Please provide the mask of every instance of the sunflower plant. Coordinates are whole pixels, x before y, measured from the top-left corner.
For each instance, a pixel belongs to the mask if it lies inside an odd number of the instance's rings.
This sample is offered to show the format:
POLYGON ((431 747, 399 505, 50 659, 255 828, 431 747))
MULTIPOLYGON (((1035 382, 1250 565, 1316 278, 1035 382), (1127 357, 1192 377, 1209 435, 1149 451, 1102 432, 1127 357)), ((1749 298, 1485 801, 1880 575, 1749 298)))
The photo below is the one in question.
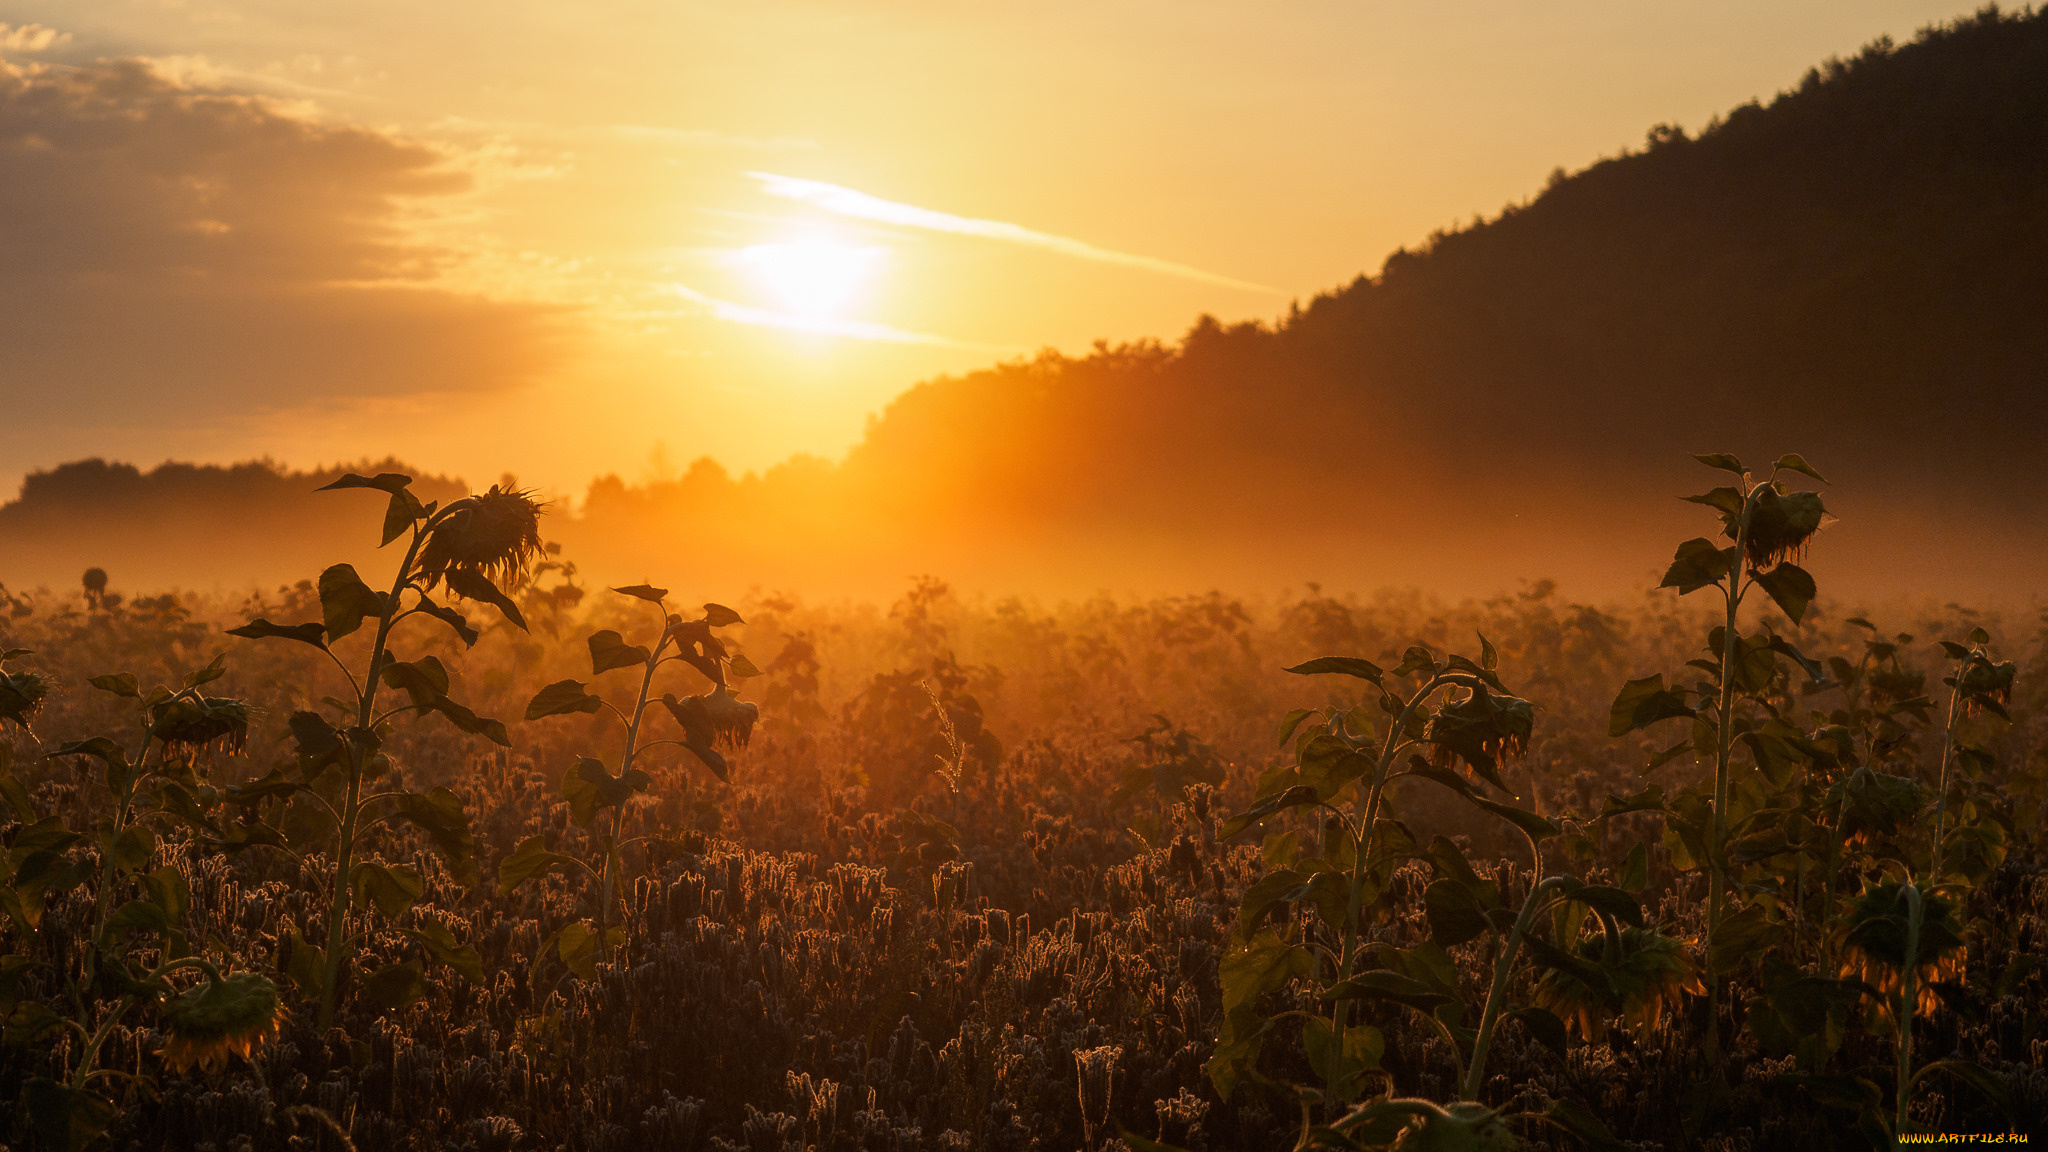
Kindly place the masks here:
MULTIPOLYGON (((1709 889, 1705 957, 1709 1021, 1716 1021, 1726 975, 1759 957, 1786 932, 1779 895, 1789 886, 1766 874, 1811 840, 1811 821, 1798 797, 1842 761, 1841 731, 1807 729, 1798 717, 1796 681, 1814 689, 1827 683, 1826 668, 1770 627, 1743 635, 1743 607, 1759 592, 1797 626, 1819 593, 1813 576, 1794 562, 1829 518, 1820 493, 1790 488, 1788 476, 1826 480, 1798 454, 1785 454, 1760 478, 1729 453, 1696 455, 1701 464, 1732 475, 1732 482, 1684 499, 1718 513, 1721 539, 1696 538, 1680 543, 1660 585, 1683 596, 1712 587, 1720 594, 1721 619, 1707 634, 1704 657, 1687 664, 1702 675, 1691 684, 1667 684, 1662 673, 1627 682, 1612 706, 1609 734, 1618 738, 1677 718, 1689 722, 1689 736, 1652 757, 1647 772, 1688 754, 1713 768, 1711 791, 1682 787, 1665 806, 1665 842, 1677 867, 1706 871, 1709 889)), ((1722 1039, 1716 1022, 1704 1037, 1708 1060, 1719 1066, 1722 1039)))
MULTIPOLYGON (((436 621, 473 646, 481 633, 449 598, 487 604, 523 631, 525 619, 512 595, 543 551, 538 529, 543 506, 528 492, 498 486, 447 504, 423 503, 410 491, 411 478, 394 472, 367 477, 351 473, 322 489, 368 489, 387 495, 381 545, 408 539, 388 591, 373 590, 347 563, 329 567, 318 581, 322 620, 285 626, 260 618, 229 632, 240 637, 304 642, 326 654, 346 685, 344 696, 324 698, 330 715, 302 709, 287 721, 297 749, 296 763, 228 794, 247 814, 225 837, 229 848, 269 845, 303 857, 321 851, 334 860, 324 947, 295 938, 285 965, 294 984, 317 1000, 320 1026, 329 1027, 354 973, 353 959, 368 924, 352 933, 351 916, 366 903, 393 925, 401 924, 424 890, 424 879, 410 866, 392 866, 364 851, 369 838, 387 825, 410 824, 423 835, 456 882, 469 886, 478 880, 473 838, 462 800, 444 786, 421 792, 385 782, 393 765, 383 748, 398 717, 438 715, 461 731, 510 747, 506 726, 452 699, 450 670, 434 655, 404 661, 393 649, 396 625, 415 616, 436 621), (333 644, 368 627, 375 630, 359 676, 333 644), (380 710, 380 688, 403 694, 380 710)), ((473 982, 482 979, 477 953, 431 919, 401 929, 427 959, 445 964, 473 982)), ((387 1008, 408 1003, 424 995, 424 964, 416 960, 386 966, 359 981, 366 992, 387 1008)))
POLYGON ((758 705, 735 698, 729 681, 761 674, 749 658, 731 650, 713 630, 745 622, 735 610, 709 602, 695 620, 669 611, 667 589, 637 584, 611 590, 649 604, 656 620, 646 635, 652 644, 630 644, 616 629, 599 630, 587 638, 594 678, 616 670, 638 670, 638 691, 626 708, 595 692, 583 681, 568 679, 549 684, 533 697, 524 713, 527 721, 572 714, 608 714, 620 723, 623 742, 616 773, 599 758, 583 755, 564 771, 560 790, 577 824, 588 828, 609 810, 609 821, 595 834, 596 866, 577 856, 549 850, 544 834, 525 838, 499 867, 499 889, 506 894, 557 869, 582 874, 597 885, 594 920, 578 920, 562 926, 539 950, 543 956, 551 945, 569 970, 589 979, 600 957, 623 940, 621 930, 610 926, 625 848, 661 838, 656 834, 621 839, 623 819, 631 798, 646 791, 653 780, 636 762, 644 753, 661 746, 684 747, 722 782, 729 778, 730 765, 720 748, 745 746, 759 717, 758 705), (673 691, 653 696, 664 665, 687 665, 709 690, 678 698, 673 691), (644 741, 643 722, 650 708, 658 703, 682 731, 680 737, 644 741))
POLYGON ((1208 1074, 1226 1098, 1244 1078, 1267 1079, 1256 1070, 1263 1044, 1298 1026, 1301 1050, 1322 1085, 1292 1089, 1305 1108, 1347 1118, 1328 1128, 1303 1127, 1303 1146, 1378 1146, 1370 1132, 1394 1139, 1410 1128, 1464 1140, 1495 1131, 1491 1113, 1474 1103, 1405 1111, 1383 1098, 1344 1112, 1387 1076, 1378 1066, 1384 1040, 1377 1028, 1353 1020, 1355 1006, 1376 1001, 1402 1006, 1446 1039, 1455 1057, 1460 1100, 1475 1102, 1500 1022, 1514 1016, 1547 1040, 1562 1044, 1563 1024, 1547 1010, 1510 1004, 1511 977, 1518 957, 1534 952, 1605 984, 1599 969, 1539 940, 1539 918, 1568 904, 1583 905, 1604 923, 1641 925, 1641 908, 1628 893, 1561 875, 1536 881, 1518 909, 1507 908, 1495 883, 1481 878, 1461 850, 1441 836, 1424 849, 1388 805, 1388 785, 1406 776, 1429 781, 1521 831, 1541 872, 1541 843, 1560 832, 1554 821, 1487 793, 1515 797, 1500 775, 1503 761, 1522 752, 1533 732, 1534 705, 1510 693, 1497 674, 1498 652, 1482 636, 1479 660, 1412 645, 1391 671, 1356 657, 1324 657, 1287 669, 1300 675, 1337 674, 1365 681, 1374 699, 1358 706, 1295 710, 1282 719, 1281 741, 1295 743, 1295 762, 1265 774, 1255 803, 1223 825, 1224 837, 1239 835, 1296 808, 1316 813, 1321 841, 1313 853, 1302 850, 1297 831, 1273 830, 1263 848, 1270 870, 1243 898, 1236 931, 1221 966, 1225 1018, 1208 1074), (1437 876, 1422 893, 1433 939, 1409 950, 1367 941, 1367 928, 1400 863, 1426 860, 1437 876), (1489 932, 1499 943, 1488 997, 1477 1009, 1464 1001, 1449 950, 1489 932), (1290 987, 1311 992, 1314 1009, 1267 1010, 1290 987))
POLYGON ((252 713, 244 701, 203 691, 224 674, 224 657, 218 657, 175 687, 157 685, 145 693, 131 673, 92 676, 92 687, 136 701, 136 742, 100 736, 64 743, 50 757, 99 762, 110 813, 84 835, 41 813, 12 773, 0 769, 0 799, 21 825, 6 855, 0 905, 26 950, 0 958, 0 1010, 6 1013, 9 1043, 49 1043, 60 1076, 31 1078, 24 1084, 22 1106, 46 1145, 79 1149, 109 1127, 120 1109, 104 1093, 108 1079, 133 1077, 98 1063, 105 1040, 139 1007, 154 1006, 167 1041, 160 1055, 173 1072, 195 1063, 217 1069, 231 1052, 245 1056, 276 1033, 279 1021, 276 988, 254 971, 225 976, 186 931, 190 897, 184 874, 172 865, 157 866, 160 833, 210 836, 219 793, 198 772, 202 757, 211 751, 240 752, 247 740, 252 713), (30 987, 72 977, 64 946, 42 940, 43 914, 52 897, 91 884, 91 923, 67 996, 54 1002, 26 994, 30 987), (207 974, 208 983, 182 993, 168 978, 195 969, 207 974), (195 1030, 189 1007, 195 994, 211 1005, 206 1027, 195 1030))

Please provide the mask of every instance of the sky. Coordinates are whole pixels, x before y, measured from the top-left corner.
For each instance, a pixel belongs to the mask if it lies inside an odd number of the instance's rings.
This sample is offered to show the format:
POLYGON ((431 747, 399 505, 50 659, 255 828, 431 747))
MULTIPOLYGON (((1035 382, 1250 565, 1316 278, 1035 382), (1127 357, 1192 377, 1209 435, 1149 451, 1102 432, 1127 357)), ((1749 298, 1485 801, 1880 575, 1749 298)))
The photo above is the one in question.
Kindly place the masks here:
POLYGON ((1378 267, 1388 253, 1537 193, 1553 169, 1577 169, 1639 143, 1651 124, 1698 128, 1728 108, 1790 88, 1813 63, 1962 14, 1932 3, 1577 0, 1533 3, 1126 0, 760 2, 372 0, 0 0, 0 496, 32 470, 91 455, 130 461, 273 459, 298 468, 391 455, 481 484, 505 473, 571 498, 596 474, 657 477, 708 454, 738 473, 802 454, 838 458, 891 398, 915 382, 1049 349, 1083 355, 1096 340, 1177 339, 1198 315, 1263 320, 1378 267))

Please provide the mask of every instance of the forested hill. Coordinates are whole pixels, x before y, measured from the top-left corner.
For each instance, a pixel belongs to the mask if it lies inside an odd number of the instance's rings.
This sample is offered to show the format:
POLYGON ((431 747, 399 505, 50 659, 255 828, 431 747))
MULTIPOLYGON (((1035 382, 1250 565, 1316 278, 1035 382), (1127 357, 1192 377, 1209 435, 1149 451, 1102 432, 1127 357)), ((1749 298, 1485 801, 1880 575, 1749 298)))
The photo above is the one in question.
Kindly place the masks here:
POLYGON ((1768 104, 1745 103, 1694 135, 1659 126, 1640 148, 1553 181, 1528 203, 1388 257, 1379 273, 1319 297, 1272 325, 1198 323, 1178 346, 1105 349, 1081 360, 1051 356, 919 385, 894 402, 837 470, 808 461, 741 483, 706 465, 674 485, 593 487, 591 525, 633 524, 658 510, 732 533, 773 523, 808 541, 830 540, 849 509, 884 510, 911 551, 938 535, 960 545, 923 549, 935 568, 957 555, 997 570, 1095 564, 1104 587, 1197 562, 1252 577, 1504 586, 1518 575, 1605 573, 1631 583, 1668 555, 1667 531, 1691 532, 1687 509, 1669 499, 1704 481, 1686 453, 1730 449, 1757 461, 1800 450, 1834 480, 1832 552, 1874 577, 2033 581, 2002 567, 2039 561, 2048 459, 2048 17, 1986 12, 1896 46, 1886 41, 1817 69, 1768 104))
MULTIPOLYGON (((1651 584, 1676 540, 1709 529, 1701 511, 1671 498, 1710 485, 1687 453, 1732 450, 1755 462, 1799 450, 1830 477, 1829 507, 1843 518, 1814 545, 1825 586, 1957 596, 2040 590, 2048 561, 2048 322, 2048 16, 1986 12, 1896 46, 1886 42, 1818 69, 1768 103, 1742 105, 1697 133, 1656 127, 1643 147, 1554 179, 1527 203, 1388 257, 1381 268, 1266 325, 1198 322, 1179 343, 1102 348, 1082 359, 1048 355, 914 386, 886 408, 843 462, 803 459, 738 479, 710 461, 660 483, 594 482, 575 521, 557 516, 550 529, 592 573, 871 594, 928 571, 974 588, 1053 590, 1419 584, 1455 593, 1513 588, 1517 578, 1559 577, 1576 594, 1603 595, 1651 584)), ((24 517, 0 515, 0 545, 19 544, 24 517)))

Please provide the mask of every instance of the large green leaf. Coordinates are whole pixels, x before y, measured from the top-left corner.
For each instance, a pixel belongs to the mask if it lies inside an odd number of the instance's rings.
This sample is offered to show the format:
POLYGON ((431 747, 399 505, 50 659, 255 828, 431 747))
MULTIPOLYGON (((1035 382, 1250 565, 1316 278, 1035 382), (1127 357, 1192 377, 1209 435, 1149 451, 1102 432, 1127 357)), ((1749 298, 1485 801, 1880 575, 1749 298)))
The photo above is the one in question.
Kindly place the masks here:
POLYGON ((421 830, 456 880, 467 887, 478 882, 478 870, 474 859, 475 843, 461 799, 446 787, 437 787, 427 793, 400 793, 393 796, 394 815, 421 830))
POLYGON ((227 634, 250 639, 275 638, 289 639, 324 649, 328 646, 324 638, 326 627, 325 623, 312 622, 288 626, 273 623, 264 618, 258 618, 245 625, 226 630, 227 634))
POLYGON ((1696 710, 1686 705, 1684 693, 1667 687, 1662 672, 1655 675, 1627 681, 1610 708, 1609 736, 1619 737, 1667 719, 1697 716, 1696 710))
POLYGON ((490 604, 497 608, 506 619, 522 630, 527 630, 527 624, 516 603, 487 578, 473 569, 452 566, 442 574, 447 584, 455 594, 464 598, 490 604))
POLYGON ((46 1078, 34 1077, 23 1084, 21 1103, 42 1146, 55 1152, 82 1152, 106 1131, 119 1113, 114 1104, 87 1090, 68 1086, 46 1078))
POLYGON ((1680 544, 1659 586, 1677 588, 1681 596, 1714 583, 1728 574, 1734 568, 1736 557, 1734 548, 1721 549, 1705 538, 1693 538, 1680 544))
POLYGON ((589 694, 584 684, 571 678, 549 684, 533 697, 526 709, 523 719, 531 721, 550 716, 577 713, 597 714, 603 707, 603 701, 599 697, 589 694))
POLYGON ((591 980, 596 978, 596 966, 610 949, 618 947, 624 940, 623 930, 615 927, 600 933, 585 920, 564 925, 552 939, 558 955, 568 969, 581 979, 591 980))
POLYGON ((512 853, 501 863, 499 871, 499 889, 502 894, 508 894, 522 884, 542 876, 553 869, 570 870, 587 867, 583 862, 571 856, 549 851, 545 847, 545 836, 536 835, 522 840, 512 853))
POLYGON ((388 1010, 400 1008, 420 1001, 427 993, 422 971, 415 961, 402 964, 388 965, 376 971, 362 981, 362 990, 373 1002, 388 1010))
POLYGON ((384 598, 363 582, 350 564, 337 564, 326 569, 319 579, 318 588, 327 636, 330 641, 340 639, 358 630, 366 617, 380 617, 384 610, 384 598))
POLYGON ((1817 595, 1817 585, 1812 576, 1803 569, 1789 561, 1779 563, 1769 571, 1755 574, 1753 578, 1766 592, 1794 624, 1800 623, 1808 607, 1817 595))
POLYGON ((1424 908, 1434 942, 1445 948, 1455 947, 1479 936, 1492 927, 1487 910, 1467 886, 1450 879, 1437 879, 1428 885, 1424 893, 1424 908))
POLYGON ((606 629, 593 634, 587 639, 592 661, 593 674, 601 674, 607 671, 627 667, 644 666, 650 657, 650 653, 644 646, 627 644, 621 634, 614 630, 606 629))
POLYGON ((1307 949, 1290 943, 1271 930, 1263 930, 1227 950, 1219 968, 1223 1007, 1226 1013, 1241 1006, 1251 1007, 1259 996, 1282 987, 1292 978, 1310 975, 1314 966, 1313 954, 1307 949))
POLYGON ((380 863, 366 861, 353 866, 351 888, 358 902, 366 901, 373 905, 388 919, 396 920, 417 903, 424 892, 424 880, 416 870, 407 866, 388 867, 380 863))
POLYGON ((88 683, 93 687, 119 696, 131 698, 140 698, 141 694, 137 679, 133 673, 122 672, 90 677, 88 683))
POLYGON ((613 777, 600 760, 582 756, 565 773, 561 787, 564 798, 570 805, 572 817, 581 825, 588 825, 601 809, 624 805, 634 794, 646 791, 651 779, 640 769, 631 769, 621 776, 613 777))
POLYGON ((1289 808, 1320 803, 1321 798, 1316 787, 1298 783, 1278 793, 1258 798, 1250 808, 1234 816, 1222 826, 1218 833, 1222 838, 1228 839, 1281 811, 1289 808))
POLYGON ((1364 679, 1378 685, 1382 680, 1385 672, 1377 665, 1363 658, 1330 656, 1313 659, 1304 663, 1283 669, 1290 673, 1307 675, 1322 674, 1342 674, 1364 679))
POLYGON ((422 917, 417 928, 406 930, 406 934, 419 944, 436 961, 450 966, 469 983, 474 985, 484 983, 484 975, 480 955, 474 947, 461 944, 455 939, 451 931, 438 920, 422 917))
POLYGON ((480 638, 480 632, 470 624, 465 616, 451 606, 439 604, 422 594, 417 605, 417 610, 441 620, 457 633, 467 647, 473 647, 480 638))
POLYGON ((1377 969, 1364 972, 1334 985, 1323 993, 1323 999, 1332 1001, 1349 999, 1378 1000, 1401 1004, 1427 1014, 1439 1006, 1452 1001, 1453 997, 1425 982, 1389 969, 1377 969))

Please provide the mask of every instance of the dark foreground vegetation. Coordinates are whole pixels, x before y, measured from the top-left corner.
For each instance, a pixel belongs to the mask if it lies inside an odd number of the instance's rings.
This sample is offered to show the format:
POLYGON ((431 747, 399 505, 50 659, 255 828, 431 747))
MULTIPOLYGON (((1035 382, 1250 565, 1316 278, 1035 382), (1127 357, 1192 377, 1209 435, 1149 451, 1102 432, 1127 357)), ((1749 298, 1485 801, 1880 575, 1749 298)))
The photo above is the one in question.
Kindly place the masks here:
POLYGON ((1454 608, 1419 597, 1160 600, 977 604, 921 579, 886 614, 756 593, 718 603, 648 585, 586 590, 518 491, 423 504, 401 476, 343 477, 335 494, 389 543, 374 583, 345 565, 242 605, 121 592, 95 569, 79 593, 9 592, 0 612, 4 888, 0 888, 0 1142, 44 1148, 842 1150, 1153 1148, 1863 1148, 1911 1131, 2039 1131, 2048 1110, 2045 621, 1907 604, 1870 620, 1821 596, 1798 560, 1824 516, 1798 457, 1753 475, 1717 456, 1718 480, 1659 592, 1623 608, 1566 603, 1549 584, 1454 608))

